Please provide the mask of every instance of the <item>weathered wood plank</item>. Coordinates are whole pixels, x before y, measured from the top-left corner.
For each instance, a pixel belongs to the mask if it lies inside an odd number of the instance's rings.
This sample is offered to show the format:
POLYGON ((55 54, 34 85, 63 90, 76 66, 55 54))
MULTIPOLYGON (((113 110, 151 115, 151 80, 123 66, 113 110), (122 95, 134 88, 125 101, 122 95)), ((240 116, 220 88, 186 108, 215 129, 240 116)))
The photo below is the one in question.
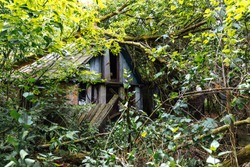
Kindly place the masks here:
POLYGON ((118 100, 119 96, 116 94, 115 94, 108 103, 109 104, 106 104, 104 109, 97 111, 101 113, 98 114, 98 117, 95 118, 97 119, 92 121, 94 126, 99 127, 107 117, 110 112, 112 109, 116 101, 118 100))
POLYGON ((97 112, 101 105, 102 104, 97 104, 93 109, 92 111, 91 109, 88 115, 85 120, 89 122, 91 122, 91 121, 97 112))
POLYGON ((98 98, 99 103, 106 104, 106 94, 107 94, 106 90, 106 86, 104 85, 100 85, 99 90, 99 98, 98 96, 99 100, 98 98))
POLYGON ((111 77, 110 79, 110 60, 109 53, 110 55, 109 50, 106 50, 104 54, 103 66, 104 68, 103 74, 104 78, 105 79, 109 81, 110 81, 111 77))
POLYGON ((89 111, 82 113, 78 119, 78 125, 80 125, 84 119, 88 112, 89 111))
POLYGON ((111 110, 112 108, 112 106, 108 104, 106 104, 105 107, 100 114, 98 119, 95 121, 94 126, 99 127, 103 122, 111 110))
POLYGON ((79 117, 78 124, 81 124, 82 121, 86 121, 90 122, 90 124, 94 126, 99 127, 107 117, 112 109, 117 100, 118 100, 119 97, 116 93, 107 104, 98 104, 94 107, 90 109, 87 113, 84 113, 79 117))
POLYGON ((99 108, 97 110, 94 116, 90 122, 91 125, 93 125, 97 122, 100 117, 100 116, 106 105, 107 104, 101 104, 99 108))

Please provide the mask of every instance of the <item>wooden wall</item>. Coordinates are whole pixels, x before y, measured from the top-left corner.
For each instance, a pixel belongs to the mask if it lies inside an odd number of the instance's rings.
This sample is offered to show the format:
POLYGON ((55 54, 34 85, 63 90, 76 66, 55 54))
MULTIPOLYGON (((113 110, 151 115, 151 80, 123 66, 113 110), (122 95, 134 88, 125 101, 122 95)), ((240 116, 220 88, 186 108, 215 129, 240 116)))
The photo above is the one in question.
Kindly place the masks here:
MULTIPOLYGON (((108 97, 110 94, 109 89, 113 87, 114 90, 120 90, 116 92, 119 94, 120 98, 124 97, 123 83, 125 82, 124 73, 125 70, 130 71, 130 76, 131 84, 133 85, 135 93, 134 99, 136 107, 139 109, 143 109, 143 98, 141 89, 139 86, 138 81, 136 77, 133 72, 134 69, 130 69, 132 65, 127 63, 130 63, 126 57, 129 55, 124 55, 121 53, 115 57, 111 57, 115 55, 113 55, 109 51, 109 50, 104 51, 104 56, 97 56, 92 58, 89 62, 90 66, 90 70, 99 73, 101 73, 102 78, 105 79, 105 83, 96 85, 90 85, 86 90, 86 102, 89 103, 93 103, 106 104, 108 101, 110 97, 108 97), (116 73, 117 77, 117 78, 113 76, 112 71, 116 73), (117 72, 112 69, 113 68, 118 71, 117 72), (113 64, 116 62, 117 60, 117 64, 113 64)), ((71 94, 71 100, 73 97, 71 94)), ((74 100, 76 99, 72 100, 72 104, 74 100)))

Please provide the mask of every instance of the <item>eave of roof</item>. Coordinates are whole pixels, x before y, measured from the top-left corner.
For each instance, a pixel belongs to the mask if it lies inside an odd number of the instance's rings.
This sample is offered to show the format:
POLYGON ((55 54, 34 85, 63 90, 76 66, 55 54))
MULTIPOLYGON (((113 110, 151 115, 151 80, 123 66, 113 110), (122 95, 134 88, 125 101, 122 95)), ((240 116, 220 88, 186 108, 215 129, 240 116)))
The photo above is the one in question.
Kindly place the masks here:
POLYGON ((74 66, 77 67, 81 65, 85 65, 92 57, 91 55, 84 55, 83 52, 70 56, 60 56, 59 54, 55 53, 51 53, 45 56, 30 64, 24 66, 17 70, 17 73, 25 75, 30 75, 35 78, 38 77, 42 70, 43 71, 45 72, 44 76, 49 76, 52 80, 52 78, 56 78, 60 73, 59 69, 61 69, 74 66))

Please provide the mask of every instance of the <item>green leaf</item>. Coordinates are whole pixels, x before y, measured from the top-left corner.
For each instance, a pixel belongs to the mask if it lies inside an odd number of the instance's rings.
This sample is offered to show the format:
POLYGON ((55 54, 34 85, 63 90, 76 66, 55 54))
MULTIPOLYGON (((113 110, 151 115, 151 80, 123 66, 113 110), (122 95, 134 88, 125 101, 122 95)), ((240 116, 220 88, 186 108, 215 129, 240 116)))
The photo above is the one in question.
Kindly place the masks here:
POLYGON ((179 132, 179 133, 173 136, 174 140, 178 139, 181 135, 181 132, 179 132))
POLYGON ((34 162, 36 163, 32 166, 35 167, 41 167, 40 163, 38 162, 34 162))
POLYGON ((201 146, 202 148, 210 154, 212 154, 212 150, 207 148, 203 146, 201 146))
POLYGON ((13 161, 10 161, 9 163, 4 166, 5 167, 12 167, 16 165, 17 164, 13 161))
POLYGON ((162 167, 169 167, 169 165, 165 163, 163 163, 159 166, 162 167))
POLYGON ((25 92, 24 94, 23 92, 23 97, 27 98, 32 96, 35 95, 31 92, 25 92))
POLYGON ((137 122, 136 125, 137 130, 142 124, 142 122, 137 122))
MULTIPOLYGON (((230 64, 231 60, 228 58, 227 58, 223 60, 223 64, 224 63, 226 67, 230 66, 230 64)), ((223 50, 223 52, 228 53, 231 51, 228 49, 225 50, 223 50)))
POLYGON ((210 146, 210 150, 214 151, 218 150, 217 149, 220 145, 218 141, 217 140, 213 140, 213 141, 210 146))
POLYGON ((21 115, 15 110, 11 110, 13 111, 10 111, 10 115, 13 119, 18 120, 19 119, 21 115))
POLYGON ((20 150, 20 156, 23 161, 25 158, 28 154, 25 150, 21 149, 23 150, 20 150))
POLYGON ((27 114, 22 115, 20 118, 19 116, 18 122, 22 124, 31 125, 33 124, 32 117, 31 116, 27 116, 27 114))
POLYGON ((22 136, 22 140, 26 140, 25 139, 29 133, 29 131, 24 131, 22 136))
POLYGON ((217 127, 218 126, 214 119, 210 118, 206 118, 208 119, 204 120, 202 124, 205 129, 213 129, 217 127))
POLYGON ((154 79, 156 79, 162 75, 163 75, 163 72, 158 72, 158 73, 154 75, 154 79))
POLYGON ((147 133, 146 131, 142 132, 141 135, 142 137, 146 137, 147 133))
POLYGON ((34 159, 26 158, 25 161, 27 165, 33 165, 36 161, 34 159))
POLYGON ((47 46, 52 42, 52 38, 48 37, 49 36, 44 36, 44 40, 47 42, 47 46))
POLYGON ((176 148, 176 146, 174 142, 169 142, 168 147, 169 150, 175 150, 176 148))
POLYGON ((62 34, 63 31, 63 27, 62 23, 55 21, 52 20, 51 22, 52 24, 53 25, 58 28, 59 28, 62 34))
POLYGON ((191 74, 187 74, 185 77, 185 79, 189 81, 191 77, 191 74))
POLYGON ((210 164, 214 165, 220 163, 220 160, 211 156, 209 156, 206 161, 209 165, 210 164))
POLYGON ((157 165, 160 161, 161 161, 164 156, 164 154, 162 150, 160 149, 161 150, 157 150, 154 154, 154 160, 157 165))
POLYGON ((228 125, 232 123, 233 121, 234 123, 234 116, 232 114, 228 114, 224 116, 220 121, 220 122, 224 122, 224 124, 228 125))
POLYGON ((171 5, 170 10, 173 11, 178 8, 177 7, 176 5, 175 5, 171 5))
POLYGON ((244 109, 246 102, 247 104, 247 99, 238 97, 234 97, 234 99, 232 101, 232 105, 233 107, 237 107, 241 110, 244 109))
POLYGON ((30 78, 29 77, 28 82, 34 83, 36 80, 35 78, 30 78))
POLYGON ((178 131, 179 129, 179 127, 175 127, 177 128, 173 128, 172 131, 174 133, 178 131))
POLYGON ((173 99, 174 99, 179 96, 178 92, 171 92, 170 94, 170 98, 173 99))
POLYGON ((66 133, 66 137, 70 139, 74 140, 74 135, 77 133, 79 133, 79 131, 70 131, 66 133))
POLYGON ((232 153, 232 151, 223 151, 225 152, 221 152, 217 155, 219 156, 223 156, 223 155, 232 153))
POLYGON ((15 147, 17 147, 19 144, 18 140, 14 137, 12 136, 8 136, 7 138, 7 142, 15 147))

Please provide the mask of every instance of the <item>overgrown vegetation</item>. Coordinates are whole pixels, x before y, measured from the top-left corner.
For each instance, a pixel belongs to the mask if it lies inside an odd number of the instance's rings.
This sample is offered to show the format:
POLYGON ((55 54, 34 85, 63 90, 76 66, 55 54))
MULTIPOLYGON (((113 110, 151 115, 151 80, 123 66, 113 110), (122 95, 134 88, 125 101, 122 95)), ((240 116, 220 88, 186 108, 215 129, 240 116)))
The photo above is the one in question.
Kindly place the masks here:
MULTIPOLYGON (((242 166, 249 162, 249 141, 248 137, 250 80, 249 75, 249 52, 250 36, 249 32, 250 4, 248 0, 224 0, 219 1, 195 0, 119 0, 115 1, 107 0, 88 1, 72 0, 0 0, 0 145, 0 166, 117 166, 154 166, 164 167, 187 166, 242 166), (134 92, 128 92, 125 100, 120 102, 120 116, 116 121, 110 122, 100 131, 86 122, 79 125, 77 121, 80 113, 88 110, 92 105, 73 106, 67 103, 65 88, 61 87, 62 82, 69 84, 76 82, 100 82, 98 75, 86 71, 87 67, 78 68, 67 62, 59 66, 55 73, 48 73, 50 66, 30 72, 20 72, 23 66, 50 54, 65 57, 83 52, 87 55, 94 55, 101 54, 104 50, 109 49, 115 54, 119 53, 120 45, 124 45, 129 51, 132 56, 135 67, 139 69, 143 80, 151 88, 157 90, 154 98, 155 106, 151 115, 137 110, 130 102, 134 92)), ((128 81, 123 87, 128 90, 130 85, 128 81)))

